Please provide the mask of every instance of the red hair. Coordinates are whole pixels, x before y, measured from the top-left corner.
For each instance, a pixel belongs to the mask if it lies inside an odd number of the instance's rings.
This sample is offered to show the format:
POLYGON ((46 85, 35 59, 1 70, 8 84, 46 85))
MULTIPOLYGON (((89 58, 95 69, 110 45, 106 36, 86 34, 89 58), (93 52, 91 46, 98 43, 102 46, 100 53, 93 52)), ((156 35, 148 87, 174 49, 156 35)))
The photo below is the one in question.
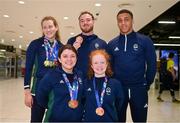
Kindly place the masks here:
POLYGON ((108 53, 104 50, 100 49, 101 50, 95 50, 90 53, 89 57, 88 72, 88 78, 90 79, 94 76, 94 72, 91 66, 92 64, 92 58, 96 55, 100 55, 104 56, 105 60, 106 58, 107 67, 105 72, 106 76, 111 77, 113 74, 110 63, 110 57, 108 53))

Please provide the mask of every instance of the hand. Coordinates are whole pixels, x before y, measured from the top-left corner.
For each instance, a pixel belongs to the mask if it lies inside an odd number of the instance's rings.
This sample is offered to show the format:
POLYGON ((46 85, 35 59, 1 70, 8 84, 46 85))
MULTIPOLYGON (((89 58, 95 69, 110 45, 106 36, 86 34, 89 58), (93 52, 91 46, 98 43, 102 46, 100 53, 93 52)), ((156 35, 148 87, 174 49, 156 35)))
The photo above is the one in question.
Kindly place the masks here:
POLYGON ((30 89, 25 89, 24 92, 25 96, 25 100, 24 101, 26 106, 30 108, 32 108, 33 102, 33 98, 31 94, 30 89))
POLYGON ((73 45, 77 51, 79 48, 80 48, 83 41, 83 38, 81 36, 77 36, 79 37, 76 37, 76 40, 73 44, 73 45))

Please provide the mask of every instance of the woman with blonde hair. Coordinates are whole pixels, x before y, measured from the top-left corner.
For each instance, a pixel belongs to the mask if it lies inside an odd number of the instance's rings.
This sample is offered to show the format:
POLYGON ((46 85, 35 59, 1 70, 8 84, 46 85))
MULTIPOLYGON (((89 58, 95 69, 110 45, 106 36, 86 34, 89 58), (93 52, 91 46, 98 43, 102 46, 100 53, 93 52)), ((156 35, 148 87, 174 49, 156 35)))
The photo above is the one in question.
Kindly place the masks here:
POLYGON ((31 122, 41 122, 43 118, 45 109, 37 104, 36 98, 35 97, 36 91, 38 87, 40 81, 43 77, 50 69, 54 68, 57 64, 58 53, 58 49, 63 45, 60 41, 59 30, 58 24, 54 17, 50 16, 47 16, 42 19, 41 24, 41 25, 43 36, 37 39, 33 40, 30 44, 27 49, 26 56, 26 63, 25 72, 24 85, 25 105, 30 108, 31 108, 31 122))

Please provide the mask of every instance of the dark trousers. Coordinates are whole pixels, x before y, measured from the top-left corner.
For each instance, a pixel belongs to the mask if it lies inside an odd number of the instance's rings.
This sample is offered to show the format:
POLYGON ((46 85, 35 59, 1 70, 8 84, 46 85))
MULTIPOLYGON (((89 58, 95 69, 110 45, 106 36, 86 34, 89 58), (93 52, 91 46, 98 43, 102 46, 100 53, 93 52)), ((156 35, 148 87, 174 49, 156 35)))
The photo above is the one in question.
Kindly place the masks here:
POLYGON ((120 122, 126 122, 126 115, 128 103, 129 103, 131 114, 131 115, 133 122, 146 122, 147 120, 148 103, 148 95, 146 86, 143 86, 139 87, 123 87, 125 100, 122 107, 121 114, 122 118, 121 116, 120 122))
POLYGON ((171 75, 167 75, 167 76, 162 77, 162 81, 161 79, 162 83, 161 82, 160 86, 159 94, 162 94, 163 91, 167 89, 169 90, 172 97, 176 96, 175 95, 174 86, 172 80, 173 82, 172 77, 171 75))
POLYGON ((45 110, 45 108, 44 108, 39 105, 38 104, 36 99, 34 95, 33 97, 33 105, 31 109, 31 122, 42 122, 45 110))

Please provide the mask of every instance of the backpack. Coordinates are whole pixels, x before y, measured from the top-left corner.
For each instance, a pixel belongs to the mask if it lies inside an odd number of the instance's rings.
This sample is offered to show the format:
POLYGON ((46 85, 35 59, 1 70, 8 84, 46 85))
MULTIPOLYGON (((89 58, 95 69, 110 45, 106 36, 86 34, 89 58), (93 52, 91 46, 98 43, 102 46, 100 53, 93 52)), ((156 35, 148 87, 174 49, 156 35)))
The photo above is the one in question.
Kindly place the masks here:
POLYGON ((167 68, 167 59, 164 57, 160 59, 160 78, 167 76, 168 73, 167 68))

